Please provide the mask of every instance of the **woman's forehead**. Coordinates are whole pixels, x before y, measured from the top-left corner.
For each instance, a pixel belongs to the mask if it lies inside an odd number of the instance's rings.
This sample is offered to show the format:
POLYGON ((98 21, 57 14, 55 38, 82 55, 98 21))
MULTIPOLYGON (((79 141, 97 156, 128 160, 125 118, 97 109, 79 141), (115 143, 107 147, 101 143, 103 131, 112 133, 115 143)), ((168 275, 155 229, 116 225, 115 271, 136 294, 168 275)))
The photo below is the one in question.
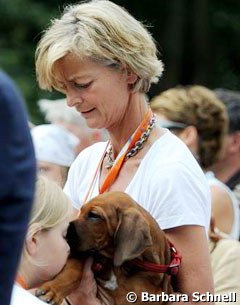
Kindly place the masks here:
POLYGON ((64 80, 71 81, 80 80, 80 81, 93 75, 98 73, 97 72, 101 69, 105 67, 104 66, 88 58, 81 59, 76 56, 70 54, 60 59, 55 63, 54 68, 55 81, 60 83, 64 80))

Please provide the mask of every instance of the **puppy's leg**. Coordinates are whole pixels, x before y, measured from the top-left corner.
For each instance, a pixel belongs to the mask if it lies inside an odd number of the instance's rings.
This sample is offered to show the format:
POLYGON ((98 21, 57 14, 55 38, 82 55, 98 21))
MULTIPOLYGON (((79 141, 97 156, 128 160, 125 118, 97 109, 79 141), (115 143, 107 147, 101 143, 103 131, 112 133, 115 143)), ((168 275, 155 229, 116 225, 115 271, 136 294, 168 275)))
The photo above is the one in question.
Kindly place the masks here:
POLYGON ((36 291, 35 295, 42 300, 48 303, 55 305, 60 305, 65 297, 66 297, 70 294, 78 287, 82 277, 83 266, 83 262, 77 259, 70 258, 67 262, 65 266, 61 272, 52 280, 45 283, 40 287, 36 291))

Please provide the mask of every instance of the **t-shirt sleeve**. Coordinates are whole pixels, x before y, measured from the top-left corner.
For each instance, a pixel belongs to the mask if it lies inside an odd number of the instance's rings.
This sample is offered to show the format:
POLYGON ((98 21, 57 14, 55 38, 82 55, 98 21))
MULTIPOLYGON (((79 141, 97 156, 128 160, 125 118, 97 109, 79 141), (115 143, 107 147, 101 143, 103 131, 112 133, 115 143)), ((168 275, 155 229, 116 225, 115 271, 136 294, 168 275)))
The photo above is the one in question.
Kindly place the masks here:
POLYGON ((167 229, 184 225, 195 225, 204 226, 207 230, 209 224, 211 208, 209 189, 204 175, 197 175, 183 164, 177 163, 167 167, 161 171, 156 172, 152 180, 152 197, 150 200, 152 203, 150 209, 151 213, 155 218, 162 229, 167 229))

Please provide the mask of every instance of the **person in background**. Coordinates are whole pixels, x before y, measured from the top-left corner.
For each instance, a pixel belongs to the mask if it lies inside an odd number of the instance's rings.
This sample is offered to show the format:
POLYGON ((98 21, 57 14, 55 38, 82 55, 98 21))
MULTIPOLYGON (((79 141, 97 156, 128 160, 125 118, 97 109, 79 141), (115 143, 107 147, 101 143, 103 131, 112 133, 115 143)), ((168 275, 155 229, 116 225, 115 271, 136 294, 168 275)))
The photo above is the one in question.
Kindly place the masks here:
MULTIPOLYGON (((39 287, 43 283, 52 279, 62 270, 70 253, 70 249, 66 239, 68 226, 74 215, 71 201, 68 197, 56 183, 44 177, 39 176, 36 183, 36 189, 33 207, 24 244, 22 255, 16 278, 16 286, 19 286, 23 289, 28 290, 39 287)), ((23 293, 18 287, 15 287, 13 294, 13 300, 11 305, 18 304, 19 299, 23 293)), ((95 298, 93 291, 88 297, 88 301, 83 304, 95 305, 94 300, 91 299, 91 295, 95 298)), ((90 269, 93 261, 89 260, 85 268, 90 269)), ((37 298, 31 298, 32 304, 38 304, 37 298)))
POLYGON ((64 190, 70 197, 77 212, 84 203, 100 193, 115 191, 124 191, 151 213, 166 234, 167 238, 173 243, 182 255, 183 260, 176 278, 175 292, 187 293, 191 299, 192 291, 213 292, 213 286, 207 237, 211 209, 209 189, 203 173, 191 153, 182 142, 168 131, 157 126, 154 116, 146 100, 146 95, 152 83, 156 83, 163 72, 163 63, 158 59, 156 46, 150 34, 145 27, 125 10, 111 1, 98 0, 68 6, 60 19, 55 19, 43 35, 38 45, 36 53, 36 69, 38 81, 41 88, 50 90, 55 89, 65 94, 68 106, 75 108, 84 118, 90 128, 107 129, 110 141, 93 144, 80 153, 71 166, 64 190))
POLYGON ((41 111, 45 116, 45 120, 50 123, 62 126, 74 134, 79 138, 79 142, 75 150, 78 155, 82 150, 96 142, 105 141, 107 140, 108 136, 106 131, 102 129, 92 129, 88 127, 83 117, 76 109, 68 107, 67 104, 66 99, 50 100, 46 99, 38 100, 38 104, 41 111))
POLYGON ((211 170, 215 173, 216 177, 227 185, 235 194, 238 200, 239 208, 240 206, 240 92, 220 88, 214 90, 215 93, 220 100, 224 103, 226 107, 228 112, 229 122, 229 128, 228 132, 225 137, 223 152, 221 156, 217 162, 212 165, 211 170))
POLYGON ((216 96, 214 92, 205 87, 195 85, 191 86, 179 86, 165 91, 151 100, 151 107, 159 119, 160 126, 165 127, 171 130, 187 145, 206 174, 211 189, 212 199, 212 215, 215 220, 216 227, 234 239, 238 239, 239 233, 239 212, 236 198, 231 190, 225 184, 214 178, 213 173, 206 170, 216 162, 221 154, 223 142, 225 136, 227 132, 227 126, 228 122, 226 109, 224 105, 216 96))
POLYGON ((0 263, 0 300, 1 304, 8 305, 10 301, 12 287, 27 227, 28 218, 31 210, 34 191, 35 175, 36 167, 33 146, 27 120, 27 115, 22 96, 11 78, 2 71, 0 71, 0 182, 0 263))
POLYGON ((75 150, 80 140, 73 134, 61 126, 52 124, 45 124, 36 126, 31 129, 31 133, 33 140, 37 162, 37 165, 39 174, 43 175, 52 180, 56 182, 63 188, 67 178, 69 169, 76 156, 75 150))
MULTIPOLYGON (((226 294, 232 292, 236 293, 236 298, 237 302, 228 302, 229 305, 240 304, 240 249, 240 245, 239 241, 234 240, 223 237, 221 233, 216 230, 213 217, 210 224, 209 238, 209 247, 211 258, 211 264, 213 272, 215 291, 216 294, 226 294)), ((223 302, 215 302, 216 305, 222 305, 223 302)))

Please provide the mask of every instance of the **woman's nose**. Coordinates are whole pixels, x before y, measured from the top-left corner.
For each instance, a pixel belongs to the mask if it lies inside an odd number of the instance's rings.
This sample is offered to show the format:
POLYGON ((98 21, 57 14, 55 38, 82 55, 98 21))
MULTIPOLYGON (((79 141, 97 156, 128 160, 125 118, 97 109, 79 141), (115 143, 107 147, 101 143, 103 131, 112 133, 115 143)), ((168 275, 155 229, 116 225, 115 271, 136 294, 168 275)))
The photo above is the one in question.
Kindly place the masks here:
POLYGON ((71 93, 67 93, 66 97, 67 101, 67 105, 70 107, 74 107, 78 104, 82 103, 82 99, 80 95, 75 93, 76 92, 69 92, 71 93))

